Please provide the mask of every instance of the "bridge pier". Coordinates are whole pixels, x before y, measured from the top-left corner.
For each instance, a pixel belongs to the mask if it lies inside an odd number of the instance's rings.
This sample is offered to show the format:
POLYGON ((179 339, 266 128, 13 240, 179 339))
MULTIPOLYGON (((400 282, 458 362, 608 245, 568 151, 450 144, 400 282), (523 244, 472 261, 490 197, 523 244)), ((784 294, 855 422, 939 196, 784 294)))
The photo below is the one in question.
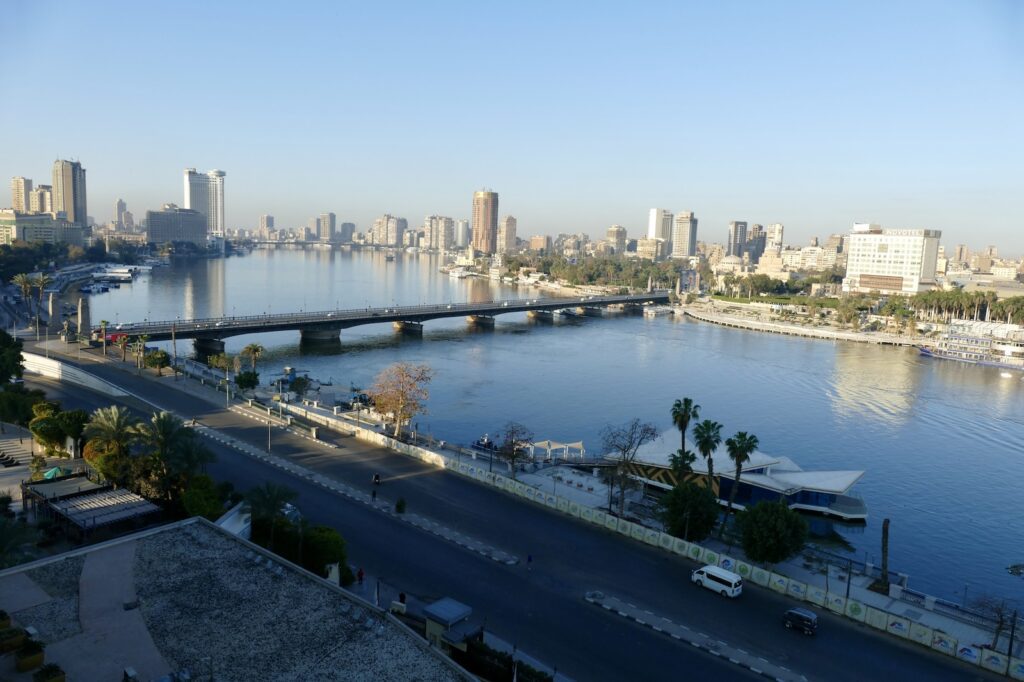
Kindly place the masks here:
POLYGON ((549 322, 553 321, 553 314, 551 311, 531 310, 526 312, 529 320, 541 322, 549 322))
POLYGON ((602 317, 602 311, 600 308, 592 307, 578 306, 576 309, 577 314, 581 316, 588 317, 602 317))
POLYGON ((422 336, 422 323, 407 321, 393 321, 393 327, 396 332, 408 335, 417 336, 422 336))
POLYGON ((469 315, 466 319, 468 324, 472 326, 486 328, 493 328, 495 322, 493 316, 479 315, 469 315))
POLYGON ((340 340, 340 329, 300 329, 300 344, 323 344, 338 343, 340 340))
POLYGON ((194 339, 194 347, 197 354, 202 357, 223 353, 225 348, 225 342, 220 339, 198 337, 194 339))

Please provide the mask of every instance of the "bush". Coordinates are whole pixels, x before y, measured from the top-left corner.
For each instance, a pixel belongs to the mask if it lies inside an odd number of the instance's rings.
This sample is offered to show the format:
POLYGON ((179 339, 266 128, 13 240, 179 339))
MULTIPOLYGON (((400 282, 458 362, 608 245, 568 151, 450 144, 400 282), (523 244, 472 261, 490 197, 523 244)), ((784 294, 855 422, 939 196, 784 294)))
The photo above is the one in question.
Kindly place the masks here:
POLYGON ((798 553, 803 547, 806 541, 808 532, 808 523, 800 514, 788 507, 783 501, 761 502, 739 513, 737 520, 742 536, 742 546, 745 554, 752 561, 760 563, 776 564, 798 553))
POLYGON ((43 666, 37 671, 34 673, 32 678, 33 682, 50 682, 53 680, 61 679, 65 674, 58 664, 48 663, 43 666))
POLYGON ((661 501, 658 515, 665 524, 667 532, 674 536, 683 538, 688 541, 698 542, 708 537, 713 530, 720 511, 720 507, 714 494, 704 487, 691 482, 683 482, 671 490, 661 501))
POLYGON ((211 477, 200 474, 194 477, 183 494, 181 500, 182 505, 188 516, 202 516, 212 521, 220 517, 224 510, 222 499, 211 477))
POLYGON ((256 388, 259 384, 259 376, 257 372, 249 371, 237 373, 235 377, 235 382, 238 388, 244 390, 248 390, 256 388))

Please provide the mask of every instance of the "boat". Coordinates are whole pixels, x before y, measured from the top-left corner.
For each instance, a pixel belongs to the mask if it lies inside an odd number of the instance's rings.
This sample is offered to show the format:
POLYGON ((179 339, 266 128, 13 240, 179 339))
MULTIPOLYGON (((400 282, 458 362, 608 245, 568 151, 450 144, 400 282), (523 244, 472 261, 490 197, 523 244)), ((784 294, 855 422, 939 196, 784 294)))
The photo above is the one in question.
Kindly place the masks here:
POLYGON ((469 276, 468 270, 464 267, 455 267, 448 271, 448 277, 455 279, 460 279, 465 278, 469 276))
MULTIPOLYGON (((866 502, 850 490, 866 472, 857 470, 805 471, 788 457, 770 455, 756 450, 742 468, 734 503, 735 508, 742 509, 762 501, 784 501, 791 509, 857 523, 866 521, 868 513, 866 502)), ((661 449, 645 448, 628 468, 632 477, 643 481, 648 487, 665 491, 671 490, 676 484, 675 474, 661 449)), ((711 455, 718 486, 717 494, 720 505, 727 505, 735 479, 735 465, 722 446, 711 455)), ((699 457, 693 462, 691 477, 702 485, 707 473, 707 461, 699 457)))
POLYGON ((385 258, 387 262, 395 261, 395 255, 392 253, 388 253, 385 258))
POLYGON ((977 322, 952 325, 948 331, 930 343, 923 344, 919 348, 920 355, 994 367, 1024 370, 1024 329, 1019 325, 977 322))
POLYGON ((484 434, 483 436, 472 443, 471 448, 488 453, 495 453, 499 451, 499 446, 489 438, 488 434, 484 434))

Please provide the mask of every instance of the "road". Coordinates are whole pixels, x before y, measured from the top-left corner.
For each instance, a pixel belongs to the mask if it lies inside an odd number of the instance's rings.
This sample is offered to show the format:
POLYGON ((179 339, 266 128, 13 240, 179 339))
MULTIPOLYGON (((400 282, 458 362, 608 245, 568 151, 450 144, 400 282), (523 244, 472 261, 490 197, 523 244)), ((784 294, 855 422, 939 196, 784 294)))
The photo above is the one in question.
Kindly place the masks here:
MULTIPOLYGON (((687 582, 694 563, 587 525, 383 449, 371 447, 352 438, 336 438, 339 450, 329 450, 275 429, 273 452, 352 485, 369 487, 373 472, 383 474, 382 498, 404 497, 412 510, 518 556, 533 555, 532 567, 500 565, 224 447, 214 447, 219 460, 209 469, 216 478, 231 481, 242 490, 272 479, 298 491, 298 504, 310 521, 336 526, 347 540, 352 559, 397 587, 425 599, 450 595, 472 606, 476 613, 486 616, 488 629, 577 679, 674 679, 691 675, 699 679, 748 679, 749 673, 588 605, 581 597, 591 589, 615 595, 817 680, 910 679, 933 680, 1004 679, 826 613, 822 614, 819 634, 813 638, 801 637, 781 627, 781 614, 793 602, 767 590, 749 588, 739 600, 726 600, 687 582)), ((183 415, 198 415, 202 423, 263 448, 266 443, 266 427, 195 396, 171 389, 174 381, 139 378, 115 364, 89 364, 86 368, 183 415)), ((90 409, 110 403, 107 398, 46 383, 66 405, 90 409)))

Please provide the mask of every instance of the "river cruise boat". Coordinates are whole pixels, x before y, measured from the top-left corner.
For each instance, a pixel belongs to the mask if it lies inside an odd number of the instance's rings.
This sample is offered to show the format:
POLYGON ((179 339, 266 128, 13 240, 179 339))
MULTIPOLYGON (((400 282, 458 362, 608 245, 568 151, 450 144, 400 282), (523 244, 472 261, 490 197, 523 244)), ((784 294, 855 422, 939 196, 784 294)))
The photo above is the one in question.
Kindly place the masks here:
POLYGON ((932 342, 920 346, 920 353, 925 356, 1010 369, 1024 370, 1024 329, 1019 325, 976 322, 950 326, 949 330, 932 342))

